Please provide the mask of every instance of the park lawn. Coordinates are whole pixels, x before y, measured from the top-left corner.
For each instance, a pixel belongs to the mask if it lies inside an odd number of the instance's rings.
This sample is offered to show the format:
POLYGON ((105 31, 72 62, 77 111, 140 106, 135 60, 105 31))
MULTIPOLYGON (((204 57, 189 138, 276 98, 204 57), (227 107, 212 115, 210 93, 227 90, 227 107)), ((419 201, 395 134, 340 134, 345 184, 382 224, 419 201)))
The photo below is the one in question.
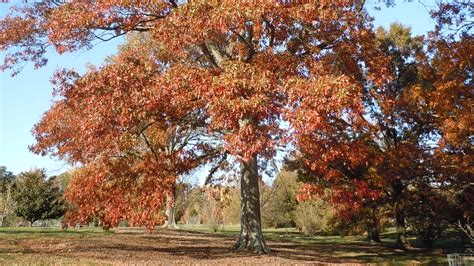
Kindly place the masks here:
MULTIPOLYGON (((151 233, 138 228, 118 228, 108 232, 95 228, 73 229, 63 230, 56 228, 0 228, 0 264, 79 264, 83 265, 152 264, 284 264, 352 263, 353 265, 369 263, 388 265, 447 264, 446 255, 443 250, 450 247, 439 247, 430 252, 418 249, 403 251, 395 249, 391 245, 393 235, 390 231, 382 236, 383 244, 369 244, 360 237, 319 236, 305 237, 292 228, 263 230, 271 252, 265 256, 244 252, 237 253, 229 250, 238 234, 239 226, 227 226, 212 234, 207 226, 183 227, 178 230, 157 230, 151 233)), ((440 244, 452 245, 453 241, 440 244)))
MULTIPOLYGON (((449 238, 436 241, 432 249, 428 250, 417 248, 420 245, 414 236, 409 237, 410 241, 415 247, 407 251, 403 251, 395 247, 395 239, 396 237, 395 228, 388 228, 385 232, 380 235, 382 244, 368 243, 364 236, 342 236, 326 235, 306 236, 302 234, 295 228, 268 228, 263 230, 265 237, 267 241, 286 242, 301 244, 296 246, 305 249, 311 249, 319 253, 324 253, 324 257, 334 258, 337 262, 342 258, 348 261, 354 261, 365 263, 370 263, 396 265, 414 264, 433 265, 448 265, 446 253, 462 252, 462 243, 457 237, 457 232, 447 232, 449 238)), ((240 225, 226 225, 220 228, 213 234, 236 238, 240 229, 240 225)), ((191 231, 195 231, 204 233, 214 231, 208 226, 202 224, 197 226, 181 226, 180 230, 191 231)))

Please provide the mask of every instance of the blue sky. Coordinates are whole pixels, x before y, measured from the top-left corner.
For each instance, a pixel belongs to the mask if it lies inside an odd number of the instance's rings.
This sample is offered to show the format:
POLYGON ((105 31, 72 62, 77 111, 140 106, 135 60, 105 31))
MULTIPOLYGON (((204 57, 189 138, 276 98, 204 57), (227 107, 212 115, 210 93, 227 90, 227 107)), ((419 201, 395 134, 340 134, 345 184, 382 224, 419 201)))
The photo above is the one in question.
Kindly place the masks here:
MULTIPOLYGON (((59 68, 74 68, 80 72, 84 71, 86 64, 90 63, 99 65, 106 56, 116 53, 117 47, 124 39, 118 39, 112 42, 98 44, 91 50, 58 56, 53 50, 48 55, 49 62, 47 66, 38 70, 34 70, 31 64, 26 66, 21 73, 12 78, 8 72, 0 73, 0 165, 6 166, 8 170, 18 173, 35 167, 46 168, 49 175, 55 175, 67 170, 68 166, 63 162, 33 154, 28 150, 28 146, 35 142, 30 130, 41 117, 44 112, 48 110, 52 103, 52 88, 49 81, 55 70, 59 68)), ((392 8, 382 7, 381 11, 376 11, 368 4, 369 11, 375 18, 374 25, 387 27, 394 22, 399 22, 412 27, 412 32, 417 35, 425 33, 434 28, 434 22, 430 17, 427 10, 417 1, 406 3, 402 3, 392 8)), ((0 18, 4 17, 11 4, 0 4, 0 18)), ((425 5, 433 5, 433 1, 424 1, 425 5)), ((0 53, 0 60, 4 55, 0 53)))

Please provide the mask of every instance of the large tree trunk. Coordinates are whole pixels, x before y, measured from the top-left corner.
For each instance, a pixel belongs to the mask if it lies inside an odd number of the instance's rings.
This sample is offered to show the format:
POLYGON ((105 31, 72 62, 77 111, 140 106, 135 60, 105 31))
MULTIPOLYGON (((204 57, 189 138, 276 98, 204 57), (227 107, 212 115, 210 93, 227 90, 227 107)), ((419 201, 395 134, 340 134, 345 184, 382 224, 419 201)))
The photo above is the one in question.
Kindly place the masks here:
POLYGON ((174 185, 172 192, 166 195, 166 211, 167 219, 164 224, 162 228, 177 229, 179 228, 176 223, 175 218, 176 205, 175 202, 175 191, 176 189, 174 185))
POLYGON ((265 241, 262 233, 261 226, 260 202, 259 195, 259 181, 257 160, 257 155, 248 161, 241 161, 241 168, 241 227, 239 239, 233 247, 237 250, 247 249, 255 252, 256 253, 266 253, 267 249, 265 241))

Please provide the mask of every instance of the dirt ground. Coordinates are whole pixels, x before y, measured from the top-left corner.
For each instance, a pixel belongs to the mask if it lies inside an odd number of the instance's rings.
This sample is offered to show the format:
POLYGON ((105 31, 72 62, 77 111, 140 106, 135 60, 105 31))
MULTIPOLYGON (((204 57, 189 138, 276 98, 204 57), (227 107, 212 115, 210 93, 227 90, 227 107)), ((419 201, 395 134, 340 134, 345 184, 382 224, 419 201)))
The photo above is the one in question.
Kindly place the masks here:
POLYGON ((245 252, 235 252, 230 249, 235 240, 231 237, 227 237, 204 233, 181 231, 161 230, 151 233, 135 230, 119 230, 114 233, 106 234, 88 234, 72 233, 66 236, 45 233, 21 237, 5 237, 0 240, 0 264, 82 264, 91 265, 95 264, 130 265, 163 265, 178 264, 190 265, 278 265, 299 264, 324 265, 333 264, 360 265, 366 262, 386 262, 385 258, 392 262, 403 259, 403 264, 418 264, 417 255, 404 252, 402 256, 393 257, 398 251, 383 246, 360 243, 346 243, 342 245, 327 243, 317 243, 309 244, 289 242, 266 241, 271 250, 269 254, 261 255, 245 252))

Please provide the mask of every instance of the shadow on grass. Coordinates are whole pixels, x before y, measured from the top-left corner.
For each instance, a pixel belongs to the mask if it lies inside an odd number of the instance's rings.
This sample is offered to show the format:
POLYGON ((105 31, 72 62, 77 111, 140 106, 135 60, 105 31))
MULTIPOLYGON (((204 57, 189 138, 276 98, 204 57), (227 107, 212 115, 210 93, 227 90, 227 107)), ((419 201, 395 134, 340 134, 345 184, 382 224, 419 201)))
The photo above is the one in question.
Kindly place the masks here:
MULTIPOLYGON (((430 251, 418 249, 408 250, 403 250, 397 249, 390 239, 386 242, 374 244, 369 243, 362 237, 355 237, 343 238, 336 236, 306 237, 294 232, 284 233, 282 237, 278 232, 265 234, 270 250, 269 256, 274 256, 286 259, 306 261, 317 261, 325 263, 371 263, 390 262, 394 263, 400 261, 407 262, 435 264, 446 263, 445 253, 438 251, 430 251)), ((179 230, 182 232, 202 236, 214 236, 218 235, 222 238, 227 238, 227 242, 231 245, 237 236, 238 232, 226 232, 208 233, 201 231, 197 232, 192 230, 179 230)))
POLYGON ((0 230, 0 241, 2 233, 11 236, 18 234, 28 235, 30 234, 44 236, 43 238, 12 240, 9 244, 4 246, 0 245, 0 254, 20 256, 26 254, 37 256, 61 256, 67 258, 78 258, 132 261, 160 261, 165 258, 178 261, 188 259, 192 261, 207 260, 212 261, 217 260, 236 259, 243 262, 250 259, 257 259, 266 258, 274 260, 283 259, 297 261, 306 261, 326 263, 408 263, 412 262, 417 263, 439 264, 446 263, 446 255, 441 251, 408 250, 404 251, 393 248, 392 239, 383 239, 387 242, 379 244, 373 244, 363 241, 361 237, 355 237, 343 238, 335 236, 305 237, 295 232, 265 232, 268 244, 271 253, 262 256, 247 252, 233 252, 231 248, 239 232, 233 231, 223 231, 216 234, 207 232, 187 229, 174 230, 160 229, 150 234, 145 230, 117 230, 115 234, 97 230, 35 230, 22 228, 15 230, 0 230), (73 235, 89 235, 94 237, 77 238, 73 235))

